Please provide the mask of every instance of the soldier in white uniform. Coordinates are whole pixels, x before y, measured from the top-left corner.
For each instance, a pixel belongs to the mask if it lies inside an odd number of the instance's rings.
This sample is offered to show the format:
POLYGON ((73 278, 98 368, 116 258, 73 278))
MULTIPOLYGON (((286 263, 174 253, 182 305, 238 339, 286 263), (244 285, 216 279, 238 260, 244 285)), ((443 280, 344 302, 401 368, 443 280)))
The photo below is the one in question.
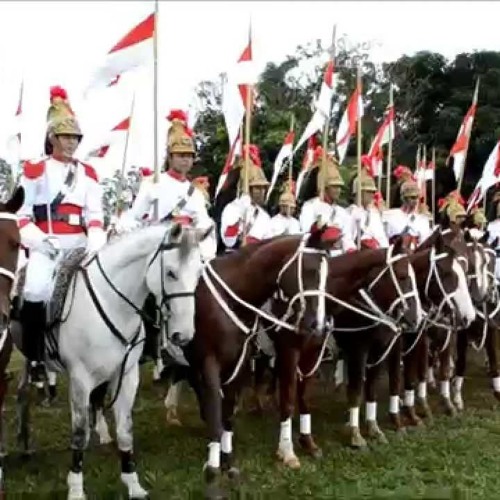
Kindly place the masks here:
POLYGON ((494 194, 492 201, 492 205, 494 206, 494 213, 495 219, 488 223, 487 228, 488 234, 489 232, 488 243, 491 245, 498 237, 496 249, 495 247, 497 256, 496 259, 496 266, 495 271, 496 277, 498 282, 500 282, 500 190, 494 194))
MULTIPOLYGON (((192 133, 183 120, 174 118, 168 133, 168 153, 167 158, 168 170, 160 175, 159 182, 154 183, 152 176, 144 178, 132 208, 123 214, 118 225, 118 231, 135 228, 144 220, 153 220, 155 205, 158 206, 158 220, 168 220, 204 230, 208 230, 215 225, 208 214, 204 196, 186 177, 193 165, 195 150, 192 133)), ((215 233, 206 238, 200 243, 202 256, 205 261, 215 257, 216 251, 216 242, 215 233)))
POLYGON ((279 213, 272 217, 271 222, 271 232, 272 236, 287 235, 294 235, 301 234, 301 230, 299 222, 293 215, 296 208, 296 200, 291 188, 288 183, 280 196, 278 201, 279 209, 279 213))
POLYGON ((359 186, 361 184, 361 207, 355 204, 351 205, 348 210, 352 218, 352 240, 358 243, 359 248, 368 248, 372 249, 383 248, 387 248, 389 245, 388 239, 385 233, 379 209, 373 204, 374 196, 377 191, 377 187, 373 178, 365 168, 361 169, 361 183, 356 176, 353 182, 353 195, 356 202, 359 186))
MULTIPOLYGON (((317 184, 318 194, 321 190, 321 184, 323 181, 324 191, 324 200, 317 196, 307 201, 303 204, 301 213, 299 219, 301 228, 304 233, 309 232, 316 227, 327 225, 327 229, 323 232, 322 239, 332 244, 330 254, 332 257, 345 252, 355 251, 356 247, 352 238, 352 231, 350 217, 347 211, 336 203, 340 196, 341 188, 344 183, 337 166, 337 161, 328 156, 324 176, 318 171, 317 184)), ((321 147, 318 147, 315 153, 316 165, 312 168, 320 168, 321 156, 321 147)))
MULTIPOLYGON (((241 245, 257 242, 272 237, 270 217, 263 207, 265 203, 266 190, 269 184, 262 169, 258 148, 254 145, 249 145, 249 160, 248 183, 249 193, 242 195, 225 206, 221 218, 221 238, 227 250, 235 250, 241 245)), ((239 192, 244 193, 244 154, 236 166, 239 170, 239 192)))
POLYGON ((89 255, 106 243, 106 235, 103 229, 102 189, 93 167, 72 158, 82 137, 78 122, 69 104, 65 90, 55 86, 51 90, 51 103, 48 113, 48 125, 44 151, 48 156, 38 161, 24 162, 21 183, 25 192, 25 203, 18 212, 21 242, 29 251, 29 257, 23 294, 23 305, 20 312, 23 331, 24 351, 30 363, 30 373, 33 383, 43 379, 45 370, 43 361, 44 351, 44 335, 46 327, 46 304, 51 298, 54 272, 65 251, 85 246, 89 255))
POLYGON ((406 181, 401 185, 400 192, 403 205, 401 208, 396 208, 385 211, 383 215, 383 220, 386 228, 386 232, 390 243, 396 236, 403 235, 409 242, 409 247, 414 249, 429 237, 431 233, 430 221, 426 216, 419 213, 418 207, 418 203, 420 196, 420 191, 416 182, 412 179, 406 181))

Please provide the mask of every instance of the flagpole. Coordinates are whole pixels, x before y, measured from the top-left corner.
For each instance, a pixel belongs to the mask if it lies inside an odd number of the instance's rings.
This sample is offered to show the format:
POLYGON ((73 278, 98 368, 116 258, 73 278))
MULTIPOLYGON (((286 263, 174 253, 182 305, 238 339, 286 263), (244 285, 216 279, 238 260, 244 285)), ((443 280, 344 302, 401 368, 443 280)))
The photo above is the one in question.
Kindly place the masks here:
MULTIPOLYGON (((324 202, 325 196, 325 185, 326 172, 327 152, 328 142, 329 124, 332 106, 332 103, 330 102, 328 115, 325 120, 325 124, 323 129, 322 152, 322 158, 320 171, 318 173, 320 176, 320 193, 319 191, 320 200, 324 202)), ((336 24, 334 24, 332 32, 332 44, 330 52, 331 60, 335 67, 336 49, 336 24)))
MULTIPOLYGON (((467 141, 466 148, 465 148, 463 164, 461 169, 460 174, 458 181, 457 188, 458 193, 460 193, 462 185, 465 172, 469 144, 470 138, 470 134, 467 134, 467 130, 465 130, 467 141)), ((473 105, 477 105, 479 85, 480 81, 480 76, 478 76, 473 97, 473 105)), ((472 123, 471 126, 472 128, 472 123)))
POLYGON ((132 100, 129 118, 129 122, 126 134, 124 150, 121 172, 121 177, 117 197, 116 214, 118 218, 123 210, 123 204, 121 199, 123 189, 122 188, 125 177, 126 162, 128 154, 129 139, 132 120, 133 115, 135 106, 135 91, 134 89, 132 100))
POLYGON ((437 165, 436 167, 436 159, 435 148, 433 145, 432 152, 432 162, 433 166, 432 185, 431 183, 432 189, 432 198, 431 202, 432 208, 432 212, 433 224, 435 223, 436 203, 435 199, 436 197, 436 181, 435 177, 437 165))
MULTIPOLYGON (((291 194, 292 193, 293 173, 293 148, 292 151, 292 156, 288 158, 289 165, 288 166, 288 188, 291 194)), ((293 112, 291 116, 289 132, 292 133, 294 130, 295 122, 295 118, 293 112)), ((286 206, 287 214, 290 218, 291 215, 291 207, 288 205, 286 206)))
MULTIPOLYGON (((356 104, 357 116, 357 164, 358 180, 357 199, 357 203, 360 208, 362 206, 361 183, 361 167, 362 145, 362 131, 361 116, 359 116, 359 100, 356 104)), ((362 99, 361 98, 362 94, 362 84, 361 67, 361 63, 358 63, 357 72, 357 79, 358 99, 362 99)))
MULTIPOLYGON (((160 168, 158 158, 158 28, 159 8, 159 4, 158 0, 155 0, 154 22, 153 39, 153 62, 154 66, 153 83, 153 108, 154 124, 153 128, 154 140, 154 174, 153 181, 155 184, 159 182, 160 174, 160 168)), ((159 200, 156 198, 154 205, 154 221, 158 221, 159 217, 159 200)))
POLYGON ((421 168, 423 165, 423 175, 424 173, 423 182, 423 194, 424 204, 427 204, 427 187, 426 180, 427 160, 427 148, 425 143, 423 146, 423 150, 421 162, 421 168))
MULTIPOLYGON (((386 205, 387 209, 390 209, 391 199, 390 193, 391 187, 391 182, 392 160, 392 148, 393 144, 392 129, 392 120, 389 123, 389 138, 387 160, 387 168, 386 191, 386 205)), ((390 82, 389 99, 389 113, 393 108, 393 86, 390 82)))

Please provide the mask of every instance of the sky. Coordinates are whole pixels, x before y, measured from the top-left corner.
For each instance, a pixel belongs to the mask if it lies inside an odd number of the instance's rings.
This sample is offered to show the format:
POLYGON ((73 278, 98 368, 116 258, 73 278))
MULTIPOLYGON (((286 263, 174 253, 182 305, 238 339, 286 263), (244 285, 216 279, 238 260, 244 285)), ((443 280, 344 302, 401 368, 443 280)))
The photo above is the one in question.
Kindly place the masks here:
MULTIPOLYGON (((199 81, 216 79, 236 61, 247 40, 249 19, 252 23, 254 60, 260 70, 269 61, 280 61, 299 45, 320 38, 328 47, 334 22, 339 36, 346 34, 351 43, 369 42, 374 61, 386 61, 421 50, 437 51, 450 58, 459 52, 485 49, 500 50, 500 32, 497 27, 500 16, 500 2, 358 1, 232 2, 160 1, 158 40, 159 72, 159 150, 164 151, 166 139, 166 115, 171 108, 187 109, 194 104, 194 88, 199 81)), ((10 158, 20 154, 26 159, 40 156, 45 130, 50 85, 60 85, 67 89, 70 100, 84 132, 84 150, 100 143, 111 128, 130 113, 133 89, 136 89, 135 112, 129 138, 127 165, 151 166, 153 162, 152 68, 146 68, 122 80, 118 89, 84 98, 83 91, 95 70, 111 47, 127 32, 146 17, 154 8, 153 1, 99 1, 80 2, 0 1, 0 154, 10 158), (14 118, 21 81, 24 81, 24 107, 21 125, 23 139, 20 153, 9 138, 16 126, 14 118)), ((125 132, 118 137, 105 160, 95 160, 94 165, 104 177, 123 164, 125 132)))

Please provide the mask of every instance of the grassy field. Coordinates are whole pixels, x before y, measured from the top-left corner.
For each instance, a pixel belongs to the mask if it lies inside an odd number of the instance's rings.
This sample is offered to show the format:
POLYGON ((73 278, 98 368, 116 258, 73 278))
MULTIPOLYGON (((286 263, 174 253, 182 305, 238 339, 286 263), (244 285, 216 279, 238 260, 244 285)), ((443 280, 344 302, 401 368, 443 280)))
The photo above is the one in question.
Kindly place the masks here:
MULTIPOLYGON (((409 432, 404 439, 387 430, 389 445, 371 444, 368 452, 357 452, 344 447, 343 427, 345 414, 344 394, 318 389, 314 401, 313 428, 325 457, 319 462, 300 455, 302 466, 301 471, 291 471, 276 463, 274 456, 278 432, 277 417, 272 414, 261 416, 240 413, 237 418, 235 447, 244 482, 234 498, 309 498, 434 499, 497 499, 500 495, 500 471, 498 465, 500 454, 500 413, 488 387, 484 368, 477 358, 465 383, 466 412, 454 419, 443 416, 437 405, 437 395, 430 394, 436 418, 431 426, 409 432)), ((151 370, 149 365, 144 373, 134 415, 136 449, 139 473, 143 486, 149 490, 152 499, 202 498, 201 468, 206 456, 205 428, 199 418, 190 392, 185 392, 181 407, 182 429, 165 426, 163 403, 163 390, 151 383, 151 370)), ((5 414, 9 455, 5 462, 7 498, 64 498, 67 472, 70 461, 69 442, 69 414, 64 383, 61 378, 59 400, 54 408, 37 407, 34 413, 33 426, 37 453, 28 460, 22 459, 15 445, 15 406, 14 383, 10 389, 5 414)), ((89 498, 126 498, 119 479, 119 465, 113 445, 100 447, 93 443, 85 458, 85 485, 89 498)), ((386 408, 383 404, 380 422, 387 429, 386 408)))

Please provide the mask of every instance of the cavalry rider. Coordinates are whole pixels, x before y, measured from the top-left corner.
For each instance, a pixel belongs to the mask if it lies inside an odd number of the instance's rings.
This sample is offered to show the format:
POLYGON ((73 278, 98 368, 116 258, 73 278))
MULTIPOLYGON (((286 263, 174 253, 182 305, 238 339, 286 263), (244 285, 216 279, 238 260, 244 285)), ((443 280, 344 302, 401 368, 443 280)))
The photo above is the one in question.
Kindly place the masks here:
MULTIPOLYGON (((203 194, 186 177, 192 167, 195 154, 195 148, 191 130, 186 125, 185 114, 177 110, 170 113, 171 126, 168 132, 167 143, 168 148, 166 162, 168 169, 160 175, 159 182, 155 183, 151 181, 152 176, 145 177, 142 182, 136 198, 130 210, 124 213, 119 222, 120 229, 127 229, 136 227, 141 222, 154 216, 153 210, 157 204, 157 214, 160 221, 170 220, 188 226, 208 231, 214 224, 208 214, 203 194)), ((200 242, 201 257, 206 261, 216 256, 216 241, 213 235, 200 242)))
POLYGON ((477 206, 472 208, 470 213, 469 224, 469 232, 472 237, 477 240, 481 239, 483 236, 488 222, 483 209, 477 206))
POLYGON ((461 229, 467 217, 467 213, 464 207, 465 202, 461 196, 455 191, 443 199, 438 200, 438 205, 441 221, 441 225, 445 228, 450 228, 454 233, 458 233, 461 229))
POLYGON ((207 176, 201 176, 193 179, 192 184, 202 193, 206 204, 207 210, 208 212, 211 206, 209 190, 210 192, 210 184, 209 180, 207 176))
POLYGON ((243 154, 236 166, 239 170, 238 188, 241 195, 225 206, 221 216, 221 238, 227 250, 235 250, 241 245, 257 242, 271 237, 271 220, 264 208, 266 191, 269 184, 262 169, 259 151, 256 145, 250 144, 247 149, 249 158, 247 175, 249 194, 244 193, 246 145, 243 154))
POLYGON ((492 213, 493 220, 487 224, 488 240, 488 244, 490 245, 496 242, 496 248, 495 246, 496 256, 496 262, 495 273, 497 282, 500 282, 500 191, 497 191, 494 195, 492 199, 492 207, 493 215, 492 213))
POLYGON ((332 258, 342 253, 355 251, 356 247, 352 238, 351 222, 348 212, 337 203, 344 183, 337 166, 338 164, 333 157, 327 156, 324 172, 319 171, 323 153, 321 146, 317 146, 314 156, 315 163, 312 168, 318 168, 317 183, 318 194, 324 187, 324 198, 317 196, 306 201, 303 205, 299 219, 301 228, 304 233, 326 225, 322 235, 322 240, 328 244, 332 258))
POLYGON ((293 215, 296 208, 296 202, 294 194, 289 182, 287 182, 283 191, 280 196, 278 201, 279 213, 271 218, 271 232, 272 236, 291 235, 301 234, 301 230, 299 222, 293 215))
POLYGON ((400 193, 402 204, 401 208, 396 208, 388 210, 383 214, 383 218, 387 236, 390 243, 396 237, 400 235, 407 241, 410 249, 414 249, 429 237, 431 233, 430 221, 426 216, 419 213, 418 204, 420 196, 420 191, 418 185, 414 179, 409 179, 401 184, 400 193))
POLYGON ((43 380, 45 371, 44 362, 46 318, 46 304, 51 298, 54 271, 66 251, 80 247, 86 247, 87 255, 94 253, 107 241, 103 226, 102 190, 95 171, 92 167, 77 160, 73 156, 82 138, 80 127, 67 99, 66 91, 59 87, 51 87, 50 104, 48 112, 48 124, 45 142, 45 152, 48 156, 38 161, 24 162, 21 183, 25 192, 24 204, 18 212, 21 242, 29 251, 29 257, 23 294, 23 304, 20 313, 25 354, 30 362, 30 374, 33 382, 43 380))
POLYGON ((379 209, 374 204, 374 197, 377 190, 374 179, 368 167, 364 165, 361 170, 361 178, 355 177, 352 186, 354 201, 356 204, 359 186, 361 186, 361 206, 354 204, 350 206, 348 210, 352 218, 352 240, 358 242, 359 248, 367 248, 372 249, 383 248, 387 248, 389 245, 388 239, 385 233, 379 209))

